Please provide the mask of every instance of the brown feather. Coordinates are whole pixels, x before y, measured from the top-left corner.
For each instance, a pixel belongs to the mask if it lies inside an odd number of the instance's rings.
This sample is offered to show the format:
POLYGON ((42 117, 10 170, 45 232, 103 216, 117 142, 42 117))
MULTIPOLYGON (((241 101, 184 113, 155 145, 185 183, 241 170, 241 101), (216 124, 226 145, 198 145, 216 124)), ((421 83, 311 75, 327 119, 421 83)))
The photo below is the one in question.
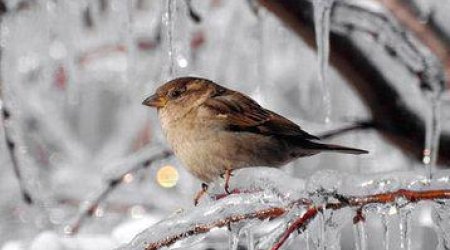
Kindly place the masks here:
POLYGON ((319 140, 320 139, 302 130, 300 126, 276 113, 265 109, 249 97, 235 91, 227 90, 220 95, 216 95, 205 101, 204 106, 215 112, 218 119, 225 119, 229 125, 229 129, 234 131, 251 132, 269 136, 274 135, 295 137, 299 139, 319 140))

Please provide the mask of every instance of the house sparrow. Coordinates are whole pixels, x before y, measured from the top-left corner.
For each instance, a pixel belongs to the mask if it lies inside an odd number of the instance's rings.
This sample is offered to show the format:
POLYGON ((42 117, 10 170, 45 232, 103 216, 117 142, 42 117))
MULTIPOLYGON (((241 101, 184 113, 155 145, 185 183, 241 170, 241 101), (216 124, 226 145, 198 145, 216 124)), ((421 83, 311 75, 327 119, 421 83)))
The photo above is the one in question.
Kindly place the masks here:
MULTIPOLYGON (((194 175, 205 183, 209 183, 221 175, 226 174, 226 192, 231 170, 256 166, 279 167, 298 158, 328 151, 350 154, 365 154, 369 151, 336 145, 318 143, 319 138, 304 131, 298 125, 278 114, 262 107, 251 98, 239 92, 228 89, 209 80, 195 77, 182 77, 170 81, 159 87, 154 94, 144 100, 142 104, 157 108, 160 121, 163 131, 176 156, 187 168, 194 175)), ((203 185, 203 190, 208 186, 203 185)))

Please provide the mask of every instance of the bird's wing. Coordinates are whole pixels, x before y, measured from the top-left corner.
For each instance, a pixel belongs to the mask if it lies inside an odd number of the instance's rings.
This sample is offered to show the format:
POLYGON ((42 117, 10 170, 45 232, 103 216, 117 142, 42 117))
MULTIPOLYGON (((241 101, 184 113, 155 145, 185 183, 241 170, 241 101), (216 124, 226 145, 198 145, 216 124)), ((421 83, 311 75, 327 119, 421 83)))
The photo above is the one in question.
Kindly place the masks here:
POLYGON ((302 130, 300 126, 278 114, 263 108, 257 103, 249 97, 237 92, 232 91, 228 91, 220 95, 209 98, 203 105, 211 111, 215 115, 216 119, 222 120, 227 125, 229 129, 235 131, 250 132, 267 135, 292 136, 307 139, 317 140, 320 139, 302 130))

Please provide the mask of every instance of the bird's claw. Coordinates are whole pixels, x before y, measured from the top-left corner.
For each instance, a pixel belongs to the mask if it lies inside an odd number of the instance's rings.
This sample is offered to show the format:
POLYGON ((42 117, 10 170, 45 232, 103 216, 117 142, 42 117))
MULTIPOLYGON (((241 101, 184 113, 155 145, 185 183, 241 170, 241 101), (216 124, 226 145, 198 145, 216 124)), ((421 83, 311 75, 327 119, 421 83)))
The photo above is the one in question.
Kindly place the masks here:
POLYGON ((201 190, 197 192, 194 198, 194 206, 197 206, 199 204, 199 200, 206 194, 208 189, 208 185, 206 183, 202 183, 201 186, 201 190))

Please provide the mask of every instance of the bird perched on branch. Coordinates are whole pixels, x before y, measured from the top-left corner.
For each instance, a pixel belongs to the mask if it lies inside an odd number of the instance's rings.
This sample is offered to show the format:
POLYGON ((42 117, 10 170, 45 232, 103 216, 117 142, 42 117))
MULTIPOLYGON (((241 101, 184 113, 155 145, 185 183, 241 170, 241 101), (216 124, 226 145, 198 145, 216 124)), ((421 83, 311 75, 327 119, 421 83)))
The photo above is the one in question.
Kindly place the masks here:
POLYGON ((319 138, 304 131, 300 126, 278 114, 262 107, 251 98, 239 92, 228 89, 209 80, 195 77, 182 77, 170 81, 159 87, 154 94, 144 100, 142 104, 157 108, 160 122, 167 140, 176 155, 192 174, 204 182, 202 192, 198 194, 195 202, 197 202, 200 195, 207 191, 207 183, 211 182, 218 177, 225 175, 225 189, 228 193, 228 183, 232 170, 255 166, 279 167, 300 157, 315 155, 321 152, 333 152, 351 154, 365 154, 369 151, 336 145, 318 143, 319 138))

